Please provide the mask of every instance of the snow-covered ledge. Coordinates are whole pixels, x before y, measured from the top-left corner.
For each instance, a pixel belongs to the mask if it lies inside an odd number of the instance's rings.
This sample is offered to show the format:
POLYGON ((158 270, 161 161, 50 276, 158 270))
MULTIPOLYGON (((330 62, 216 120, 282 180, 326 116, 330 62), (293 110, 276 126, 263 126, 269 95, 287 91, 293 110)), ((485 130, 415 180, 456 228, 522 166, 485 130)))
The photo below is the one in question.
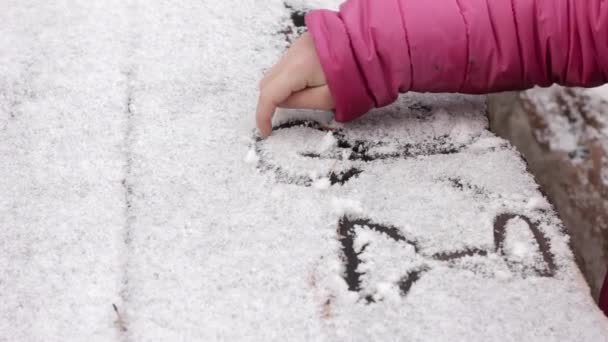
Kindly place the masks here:
POLYGON ((485 98, 472 96, 407 94, 392 106, 378 110, 353 123, 336 125, 318 113, 292 111, 279 113, 274 135, 265 141, 254 140, 246 159, 256 170, 277 209, 269 205, 269 218, 259 218, 261 225, 268 227, 278 224, 290 230, 315 232, 308 248, 303 241, 293 242, 312 256, 284 263, 305 271, 307 279, 299 293, 310 296, 325 337, 331 340, 378 340, 414 337, 424 340, 426 335, 438 340, 466 340, 497 339, 507 335, 516 340, 580 338, 580 324, 593 331, 588 340, 604 335, 608 323, 593 302, 586 284, 574 262, 563 227, 514 148, 488 131, 485 98), (529 325, 542 317, 552 317, 541 324, 529 325), (586 321, 568 321, 573 314, 586 321))

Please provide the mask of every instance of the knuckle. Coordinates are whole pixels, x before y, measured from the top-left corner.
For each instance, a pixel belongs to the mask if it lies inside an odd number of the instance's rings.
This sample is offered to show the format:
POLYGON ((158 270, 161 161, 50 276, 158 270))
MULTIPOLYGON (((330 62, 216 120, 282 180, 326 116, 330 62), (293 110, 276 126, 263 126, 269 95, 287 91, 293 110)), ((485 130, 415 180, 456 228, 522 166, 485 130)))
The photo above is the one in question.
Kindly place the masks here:
POLYGON ((265 88, 260 91, 260 93, 258 99, 259 104, 263 105, 264 106, 274 105, 274 99, 271 93, 266 90, 268 89, 265 88))
POLYGON ((308 68, 308 64, 306 60, 301 58, 298 58, 292 62, 290 66, 290 70, 294 72, 302 72, 302 71, 307 69, 308 68))

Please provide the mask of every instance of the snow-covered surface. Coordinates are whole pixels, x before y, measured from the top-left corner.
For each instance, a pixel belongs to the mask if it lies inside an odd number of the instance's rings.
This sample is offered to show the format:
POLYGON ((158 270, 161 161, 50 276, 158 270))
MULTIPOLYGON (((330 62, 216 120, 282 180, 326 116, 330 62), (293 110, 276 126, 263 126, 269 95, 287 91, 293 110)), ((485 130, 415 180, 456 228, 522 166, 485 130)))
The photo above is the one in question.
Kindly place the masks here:
POLYGON ((608 103, 608 85, 604 85, 602 86, 588 89, 587 92, 592 95, 600 98, 608 103))
POLYGON ((258 78, 285 47, 285 27, 290 25, 290 9, 338 4, 267 1, 58 1, 4 1, 0 6, 0 276, 0 341, 295 341, 299 340, 354 341, 465 341, 469 340, 600 341, 608 339, 608 322, 596 308, 574 263, 559 221, 540 196, 537 186, 514 150, 486 130, 484 98, 452 95, 406 95, 395 105, 340 128, 322 113, 280 112, 274 136, 258 142, 252 130, 258 78))

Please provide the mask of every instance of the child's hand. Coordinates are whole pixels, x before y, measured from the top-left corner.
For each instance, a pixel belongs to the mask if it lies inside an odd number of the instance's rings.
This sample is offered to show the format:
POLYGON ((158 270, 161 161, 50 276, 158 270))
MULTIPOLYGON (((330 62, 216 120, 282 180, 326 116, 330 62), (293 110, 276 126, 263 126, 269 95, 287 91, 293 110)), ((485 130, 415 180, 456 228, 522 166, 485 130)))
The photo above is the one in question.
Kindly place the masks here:
POLYGON ((272 128, 271 120, 277 107, 328 110, 333 109, 333 101, 311 36, 306 32, 302 37, 296 40, 280 60, 269 70, 260 83, 260 93, 258 101, 256 116, 256 123, 263 139, 271 134, 272 128))

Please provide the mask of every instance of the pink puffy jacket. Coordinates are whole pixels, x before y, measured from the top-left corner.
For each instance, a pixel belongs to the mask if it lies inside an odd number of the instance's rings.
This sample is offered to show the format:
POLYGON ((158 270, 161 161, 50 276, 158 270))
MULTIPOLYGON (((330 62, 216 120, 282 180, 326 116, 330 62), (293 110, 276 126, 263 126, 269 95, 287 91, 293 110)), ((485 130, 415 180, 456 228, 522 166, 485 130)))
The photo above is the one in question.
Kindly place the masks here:
MULTIPOLYGON (((608 82, 608 0, 349 0, 340 7, 340 12, 321 10, 311 11, 306 18, 307 26, 313 38, 335 105, 336 121, 348 121, 363 114, 373 107, 384 106, 394 101, 400 91, 483 93, 530 88, 535 85, 546 86, 555 83, 571 86, 593 86, 608 82)), ((602 307, 608 315, 608 285, 605 284, 601 300, 602 307)))

